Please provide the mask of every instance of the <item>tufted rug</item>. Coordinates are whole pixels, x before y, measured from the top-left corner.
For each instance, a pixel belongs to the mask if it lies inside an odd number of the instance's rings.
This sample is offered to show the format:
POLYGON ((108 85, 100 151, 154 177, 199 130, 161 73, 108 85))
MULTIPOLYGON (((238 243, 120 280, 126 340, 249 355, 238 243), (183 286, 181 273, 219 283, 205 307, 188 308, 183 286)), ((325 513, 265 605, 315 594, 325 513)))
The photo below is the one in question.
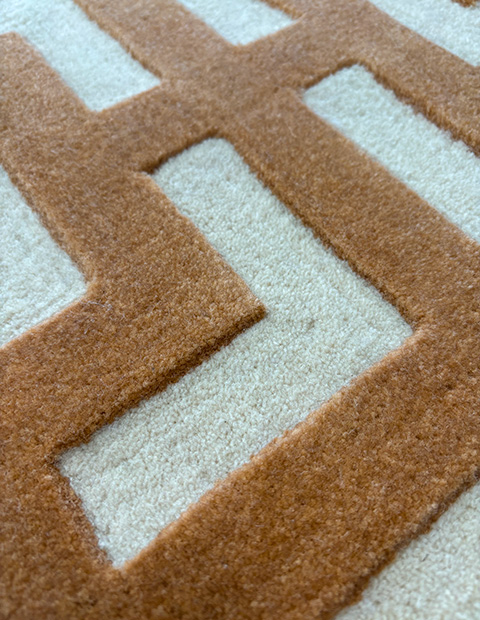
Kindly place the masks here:
POLYGON ((0 0, 0 391, 2 475, 0 485, 0 619, 304 620, 335 617, 342 620, 480 619, 480 367, 477 360, 480 342, 480 5, 466 0, 0 0))

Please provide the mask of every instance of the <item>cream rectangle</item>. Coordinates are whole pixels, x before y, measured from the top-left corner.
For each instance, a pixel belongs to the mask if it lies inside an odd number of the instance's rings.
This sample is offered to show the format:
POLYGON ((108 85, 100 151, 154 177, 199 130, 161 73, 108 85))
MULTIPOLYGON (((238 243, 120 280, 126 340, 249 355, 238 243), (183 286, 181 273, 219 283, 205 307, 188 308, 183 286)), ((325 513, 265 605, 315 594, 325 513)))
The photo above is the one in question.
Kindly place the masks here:
POLYGON ((82 275, 70 258, 53 240, 36 215, 27 204, 18 190, 12 183, 4 169, 0 168, 0 346, 69 305, 86 292, 86 284, 82 275))
POLYGON ((314 112, 338 129, 424 199, 474 239, 480 242, 480 161, 464 143, 456 140, 397 98, 393 92, 380 85, 366 69, 357 65, 337 72, 306 91, 304 101, 314 112))
POLYGON ((24 37, 40 51, 47 61, 86 104, 94 110, 100 110, 115 104, 142 91, 147 90, 159 84, 159 79, 146 70, 125 51, 118 42, 101 29, 71 0, 0 0, 0 34, 11 31, 16 32, 24 37))
POLYGON ((215 0, 178 0, 189 10, 203 20, 229 42, 235 45, 243 45, 273 33, 293 23, 293 19, 281 11, 272 7, 260 0, 223 0, 219 2, 215 0))
POLYGON ((472 65, 476 66, 480 65, 480 6, 464 7, 453 0, 369 0, 376 6, 395 19, 434 43, 448 50, 472 65))

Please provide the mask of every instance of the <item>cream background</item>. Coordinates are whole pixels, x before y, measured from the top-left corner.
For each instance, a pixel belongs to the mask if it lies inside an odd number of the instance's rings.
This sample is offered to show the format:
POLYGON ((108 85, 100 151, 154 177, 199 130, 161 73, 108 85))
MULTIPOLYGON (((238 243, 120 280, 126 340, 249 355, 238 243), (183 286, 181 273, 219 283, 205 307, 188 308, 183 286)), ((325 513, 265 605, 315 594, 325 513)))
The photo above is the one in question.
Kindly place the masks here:
MULTIPOLYGON (((479 239, 478 160, 461 144, 455 142, 384 91, 355 68, 329 78, 306 94, 305 102, 384 165, 474 238, 479 239), (350 103, 345 99, 345 90, 350 84, 356 88, 356 95, 350 103), (411 139, 416 147, 408 150, 411 139)), ((471 620, 480 617, 480 490, 478 485, 466 493, 433 525, 432 530, 409 545, 392 565, 375 578, 365 592, 363 601, 339 616, 346 620, 410 618, 471 620)), ((158 80, 130 58, 119 45, 83 15, 71 0, 3 0, 0 4, 0 33, 15 29, 36 45, 65 80, 92 109, 101 109, 157 84, 158 80)), ((4 172, 0 171, 0 293, 3 313, 0 317, 0 344, 5 342, 67 305, 85 290, 83 280, 71 261, 56 246, 13 188, 4 172)), ((416 31, 474 65, 480 63, 480 7, 466 9, 449 0, 374 0, 375 4, 416 31)), ((230 21, 220 8, 217 17, 203 17, 229 39, 241 43, 254 39, 259 33, 252 33, 252 23, 236 22, 237 33, 229 34, 221 23, 230 21)), ((263 10, 262 34, 273 32, 283 25, 272 12, 263 10)), ((202 10, 202 0, 188 0, 196 14, 202 10)), ((227 1, 218 5, 228 14, 232 5, 227 1)), ((258 21, 258 11, 252 20, 258 21)))
POLYGON ((13 185, 4 169, 0 165, 0 346, 69 305, 76 299, 85 293, 86 287, 83 277, 67 254, 63 252, 53 240, 36 215, 26 203, 17 188, 13 185))
POLYGON ((242 45, 275 32, 293 23, 292 19, 284 13, 258 0, 217 0, 179 0, 184 6, 207 23, 229 42, 235 45, 242 45))
POLYGON ((98 110, 111 106, 126 98, 153 87, 159 83, 159 79, 147 71, 122 48, 119 43, 104 32, 71 0, 0 0, 0 34, 12 31, 19 33, 41 52, 51 66, 61 75, 64 80, 91 109, 98 110))

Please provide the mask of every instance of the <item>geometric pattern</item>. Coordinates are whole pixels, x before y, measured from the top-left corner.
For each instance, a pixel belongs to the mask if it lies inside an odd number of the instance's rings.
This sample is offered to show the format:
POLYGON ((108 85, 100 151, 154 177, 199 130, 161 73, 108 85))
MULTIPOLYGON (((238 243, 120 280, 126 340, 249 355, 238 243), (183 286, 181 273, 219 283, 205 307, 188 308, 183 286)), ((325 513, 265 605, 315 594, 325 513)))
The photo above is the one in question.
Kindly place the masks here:
POLYGON ((132 558, 195 501, 222 479, 286 430, 293 427, 355 377, 402 344, 412 331, 395 309, 320 242, 286 207, 263 186, 227 141, 213 137, 191 147, 164 163, 151 176, 182 214, 188 217, 267 308, 266 316, 193 371, 95 434, 89 442, 63 454, 57 464, 81 499, 86 514, 94 525, 99 542, 117 567, 132 558))
POLYGON ((480 71, 404 27, 364 0, 290 0, 270 2, 297 19, 290 27, 241 48, 232 47, 176 2, 129 1, 82 0, 79 4, 150 71, 163 77, 160 86, 100 113, 89 112, 36 52, 16 34, 0 36, 3 77, 0 161, 57 240, 82 269, 90 285, 85 298, 0 350, 3 454, 1 515, 3 559, 2 614, 21 617, 292 618, 328 617, 359 594, 369 576, 387 562, 401 545, 428 526, 464 488, 474 483, 480 467, 480 420, 478 416, 480 252, 478 245, 302 103, 300 92, 336 71, 356 63, 435 123, 479 153, 480 71), (298 427, 271 444, 175 522, 123 570, 116 572, 103 554, 72 490, 53 467, 59 454, 185 372, 264 314, 263 306, 145 174, 168 157, 212 135, 227 138, 269 189, 328 245, 394 304, 414 329, 414 337, 339 393, 298 427))

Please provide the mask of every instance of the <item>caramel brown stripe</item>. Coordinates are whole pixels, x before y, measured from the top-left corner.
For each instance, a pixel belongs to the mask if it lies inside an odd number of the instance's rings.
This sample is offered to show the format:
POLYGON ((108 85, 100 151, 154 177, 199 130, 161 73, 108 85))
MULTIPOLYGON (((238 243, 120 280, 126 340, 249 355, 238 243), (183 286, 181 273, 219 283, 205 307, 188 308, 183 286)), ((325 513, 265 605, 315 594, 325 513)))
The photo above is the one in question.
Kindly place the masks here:
POLYGON ((480 308, 478 297, 478 278, 480 271, 480 247, 450 224, 445 218, 337 131, 320 119, 302 103, 298 94, 288 90, 282 90, 237 123, 234 115, 224 133, 267 185, 319 236, 350 262, 353 268, 375 284, 390 301, 396 305, 410 323, 456 322, 457 313, 468 308, 474 317, 480 308))
MULTIPOLYGON (((360 590, 368 576, 443 508, 465 485, 472 483, 480 465, 480 430, 477 412, 480 268, 479 247, 307 110, 293 92, 278 86, 303 86, 346 63, 368 61, 362 40, 345 50, 332 33, 337 17, 345 25, 349 19, 324 1, 318 8, 331 13, 330 21, 306 17, 265 42, 235 50, 173 2, 110 2, 88 1, 89 11, 165 81, 160 87, 97 115, 89 113, 18 37, 0 37, 6 72, 2 87, 7 110, 1 125, 9 127, 1 158, 57 238, 93 280, 87 298, 3 348, 1 406, 9 433, 3 456, 7 464, 2 502, 4 581, 3 614, 19 618, 275 618, 326 618, 360 590), (71 490, 51 464, 60 449, 86 438, 94 429, 178 375, 262 314, 262 307, 194 229, 138 169, 151 167, 171 154, 215 132, 228 138, 275 193, 356 269, 377 285, 419 329, 412 339, 350 385, 295 430, 269 446, 249 464, 233 474, 186 513, 122 571, 114 571, 97 548, 91 528, 71 490), (281 71, 272 68, 275 40, 287 54, 281 71), (317 63, 309 73, 305 61, 294 62, 300 43, 317 63), (45 98, 37 106, 34 93, 45 98)), ((468 90, 478 74, 462 73, 467 65, 409 33, 441 68, 433 67, 428 92, 413 89, 419 105, 438 90, 430 114, 444 120, 442 98, 450 86, 439 74, 458 68, 468 90)), ((397 61, 406 64, 406 29, 365 7, 402 40, 397 61)), ((452 119, 466 134, 471 122, 456 100, 452 119)), ((378 22, 365 22, 359 16, 359 33, 374 38, 378 22)), ((409 97, 408 72, 394 77, 409 97)), ((390 61, 375 56, 374 67, 380 74, 390 61)), ((375 53, 386 55, 381 38, 375 53)))
MULTIPOLYGON (((115 161, 103 124, 80 103, 36 53, 15 34, 0 37, 2 64, 2 139, 0 162, 7 168, 63 247, 74 257, 90 281, 87 295, 68 309, 0 349, 2 432, 2 459, 5 465, 1 506, 2 587, 3 591, 1 614, 11 612, 14 617, 85 617, 85 604, 96 596, 97 580, 116 580, 116 574, 103 558, 100 564, 92 530, 67 486, 63 495, 52 463, 57 454, 67 446, 85 440, 98 427, 173 380, 263 316, 264 308, 187 219, 180 215, 149 178, 126 168, 121 153, 115 161)), ((172 142, 175 150, 200 137, 189 117, 177 109, 178 126, 183 127, 183 144, 172 142)), ((165 134, 156 135, 160 143, 170 138, 170 124, 165 123, 165 134)), ((112 598, 105 600, 111 612, 112 598)))
POLYGON ((195 118, 192 110, 182 98, 181 93, 177 93, 174 84, 165 79, 160 86, 139 96, 128 99, 112 108, 102 111, 97 115, 96 122, 109 137, 105 142, 105 152, 101 155, 128 169, 150 171, 156 168, 160 162, 184 149, 186 144, 203 140, 211 135, 208 122, 202 124, 201 119, 195 118))
MULTIPOLYGON (((468 253, 475 257, 466 272, 463 255, 451 284, 439 277, 436 266, 439 261, 456 260, 459 240, 465 237, 458 230, 453 237, 443 218, 380 167, 358 153, 357 149, 304 108, 287 90, 275 95, 279 83, 285 85, 292 81, 298 88, 313 80, 313 74, 291 77, 300 42, 308 58, 318 57, 316 70, 323 75, 348 62, 353 63, 352 49, 362 46, 367 34, 373 35, 365 26, 375 15, 380 31, 392 34, 400 51, 406 52, 406 35, 419 46, 411 53, 415 62, 426 56, 435 73, 439 65, 453 72, 469 66, 395 22, 368 3, 348 1, 348 5, 323 2, 316 12, 273 37, 266 38, 243 49, 224 44, 222 49, 216 35, 206 61, 199 53, 190 64, 185 65, 183 35, 203 44, 209 28, 171 0, 162 4, 162 11, 154 9, 151 1, 137 2, 133 8, 127 0, 111 4, 100 0, 82 0, 92 15, 117 36, 143 61, 158 40, 158 74, 167 69, 172 75, 181 64, 178 88, 201 123, 220 133, 237 145, 242 139, 257 142, 259 153, 249 161, 257 171, 271 170, 263 176, 285 202, 287 191, 303 197, 302 217, 358 269, 378 286, 407 313, 405 296, 417 296, 410 304, 410 320, 417 320, 427 311, 444 312, 443 307, 458 295, 457 287, 477 267, 476 244, 471 243, 468 253), (330 222, 338 206, 338 200, 342 201, 349 217, 339 216, 336 228, 324 233, 325 217, 330 222), (410 246, 410 254, 417 264, 407 273, 397 258, 407 253, 405 242, 410 246), (327 195, 331 204, 322 199, 320 204, 331 212, 323 214, 311 208, 307 217, 308 204, 319 207, 319 196, 327 195), (340 50, 332 43, 339 38, 348 51, 338 61, 334 54, 340 50), (356 248, 346 251, 338 235, 353 237, 342 241, 356 248), (430 240, 438 233, 443 241, 435 246, 430 240), (410 231, 415 225, 418 233, 412 238, 410 231), (364 256, 353 260, 352 251, 364 256), (360 29, 352 34, 352 22, 360 29), (178 58, 169 68, 169 58, 178 58), (381 217, 387 228, 381 231, 381 217), (327 47, 334 51, 323 55, 327 47), (383 240, 383 234, 390 240, 388 244, 383 240), (332 153, 327 160, 324 152, 332 153)), ((443 73, 439 85, 432 83, 448 99, 451 90, 458 91, 458 79, 453 89, 451 78, 445 82, 443 73)), ((419 81, 410 70, 410 64, 398 62, 404 68, 403 79, 406 83, 419 81)), ((432 92, 421 92, 417 89, 414 96, 420 101, 436 100, 432 92)), ((374 70, 393 61, 384 49, 374 70)), ((466 89, 470 88, 469 74, 464 74, 466 89)), ((303 58, 296 64, 303 68, 303 58)), ((248 148, 243 154, 248 160, 248 148)))
POLYGON ((264 72, 275 75, 276 83, 299 88, 310 86, 329 73, 342 66, 360 63, 373 72, 376 78, 438 125, 466 143, 478 154, 480 150, 480 70, 410 30, 365 0, 340 0, 336 2, 324 1, 311 6, 310 10, 305 9, 304 18, 275 37, 265 38, 249 45, 252 58, 264 64, 264 72), (297 52, 300 45, 303 50, 299 61, 297 52), (337 62, 331 62, 332 53, 337 62))
MULTIPOLYGON (((121 163, 106 157, 107 141, 89 120, 86 109, 65 119, 51 112, 53 105, 61 111, 64 100, 68 111, 74 99, 50 69, 15 36, 4 37, 6 116, 16 132, 3 145, 3 162, 65 248, 77 261, 92 283, 87 298, 31 336, 17 341, 30 351, 29 380, 21 381, 22 390, 14 390, 17 404, 12 416, 17 424, 31 407, 44 402, 43 382, 49 390, 53 367, 57 376, 62 368, 74 370, 65 382, 67 393, 72 394, 72 381, 82 393, 82 407, 99 416, 98 407, 88 401, 98 398, 98 389, 93 389, 92 381, 111 386, 110 390, 100 389, 107 400, 118 399, 118 381, 128 385, 127 391, 126 403, 153 392, 180 366, 184 370, 196 357, 200 358, 262 315, 263 307, 187 219, 181 216, 150 179, 121 167, 121 163), (43 114, 43 101, 32 102, 39 83, 51 94, 48 112, 53 118, 52 123, 43 114), (22 100, 30 105, 29 118, 21 123, 22 100), (65 342, 60 360, 53 352, 59 340, 65 342), (8 62, 14 63, 16 58, 21 60, 8 74, 8 62), (83 358, 84 363, 80 369, 75 361, 83 358), (87 385, 90 396, 85 400, 87 385), (26 396, 21 406, 21 393, 26 396)), ((34 427, 44 422, 48 433, 59 439, 57 423, 63 419, 50 408, 38 408, 34 427), (45 409, 45 419, 37 414, 45 409)), ((14 343, 8 348, 9 379, 18 383, 18 372, 24 365, 22 345, 14 343)), ((112 417, 103 410, 106 404, 101 404, 102 416, 112 417)), ((185 131, 184 141, 192 140, 192 136, 185 131)), ((104 421, 97 417, 96 426, 104 421)))
POLYGON ((474 67, 451 53, 437 46, 400 24, 365 1, 354 0, 360 4, 358 15, 359 23, 364 23, 364 37, 353 39, 353 55, 356 60, 364 64, 387 86, 393 89, 397 95, 410 103, 432 121, 449 132, 457 139, 464 141, 478 156, 480 152, 480 67, 474 67))
MULTIPOLYGON (((77 0, 80 5, 109 32, 118 39, 146 66, 155 73, 187 82, 186 97, 198 88, 202 95, 217 93, 217 106, 227 97, 232 83, 239 80, 239 72, 249 62, 251 87, 246 90, 251 94, 267 87, 291 86, 295 88, 307 87, 340 67, 355 63, 362 63, 399 96, 415 106, 431 120, 465 142, 476 152, 480 153, 480 69, 471 65, 413 32, 365 0, 345 0, 314 2, 299 2, 295 11, 302 16, 296 23, 273 36, 262 39, 238 49, 224 41, 211 29, 172 0, 163 0, 160 11, 156 0, 143 0, 132 6, 129 0, 120 0, 115 3, 102 0, 77 0), (220 78, 227 64, 231 67, 220 78)), ((292 13, 292 1, 284 4, 276 2, 275 6, 281 6, 292 13)), ((234 94, 238 101, 245 89, 236 87, 234 94)))
POLYGON ((426 526, 463 487, 474 482, 480 454, 480 422, 477 410, 479 371, 472 355, 478 344, 478 331, 469 329, 452 337, 422 329, 411 342, 363 375, 281 440, 274 442, 242 470, 238 470, 162 534, 128 569, 129 578, 144 598, 146 615, 160 605, 165 612, 162 618, 221 619, 282 618, 300 620, 329 617, 361 589, 369 575, 390 558, 393 551, 426 526))
POLYGON ((133 4, 127 0, 120 0, 115 3, 106 2, 102 0, 92 2, 88 1, 77 2, 87 13, 116 38, 151 71, 159 76, 177 80, 191 79, 192 74, 200 71, 203 78, 214 73, 217 67, 222 71, 224 54, 230 57, 236 51, 234 47, 184 7, 173 0, 162 0, 161 5, 155 0, 146 0, 133 4), (124 22, 128 19, 128 27, 124 22))

